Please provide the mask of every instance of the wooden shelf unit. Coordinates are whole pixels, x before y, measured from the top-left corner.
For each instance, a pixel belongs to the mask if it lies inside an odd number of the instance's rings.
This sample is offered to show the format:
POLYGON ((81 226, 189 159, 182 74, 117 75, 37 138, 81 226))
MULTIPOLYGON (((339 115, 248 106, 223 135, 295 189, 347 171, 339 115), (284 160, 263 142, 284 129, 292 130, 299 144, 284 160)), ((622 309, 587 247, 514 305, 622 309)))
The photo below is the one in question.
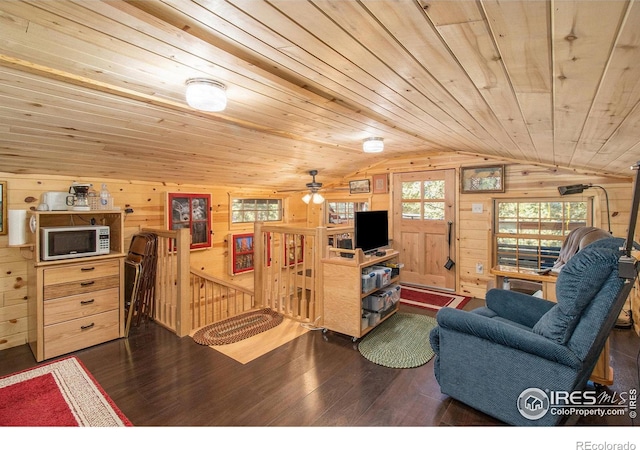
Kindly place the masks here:
POLYGON ((389 284, 381 288, 375 288, 370 291, 363 293, 361 288, 363 271, 372 266, 390 262, 398 262, 399 251, 387 250, 385 256, 365 256, 361 249, 349 250, 334 248, 328 248, 328 257, 322 260, 323 294, 324 309, 323 316, 323 327, 328 330, 351 336, 354 341, 362 337, 397 312, 399 301, 384 317, 380 322, 373 326, 362 327, 363 299, 372 294, 399 281, 399 276, 392 278, 389 284), (353 254, 352 258, 340 256, 342 254, 353 254))
POLYGON ((29 243, 33 248, 28 266, 28 339, 31 350, 38 362, 124 336, 125 327, 123 302, 124 292, 124 213, 120 211, 37 211, 30 214, 35 222, 35 231, 29 235, 29 243), (41 227, 71 226, 91 224, 92 220, 95 225, 108 225, 110 229, 110 254, 106 255, 49 261, 41 260, 39 236, 41 227))

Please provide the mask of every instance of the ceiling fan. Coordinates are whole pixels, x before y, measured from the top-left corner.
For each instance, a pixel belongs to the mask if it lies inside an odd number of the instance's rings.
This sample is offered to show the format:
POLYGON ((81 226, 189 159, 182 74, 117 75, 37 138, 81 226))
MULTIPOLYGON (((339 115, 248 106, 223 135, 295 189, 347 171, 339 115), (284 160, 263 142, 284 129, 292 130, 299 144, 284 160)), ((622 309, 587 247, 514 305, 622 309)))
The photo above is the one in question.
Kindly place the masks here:
MULTIPOLYGON (((327 187, 323 188, 323 183, 317 182, 315 177, 318 173, 318 170, 311 170, 307 173, 312 176, 312 181, 306 184, 306 188, 308 189, 308 193, 306 193, 302 199, 306 203, 312 202, 316 204, 320 204, 324 202, 324 197, 318 192, 322 189, 324 191, 337 191, 348 190, 348 188, 332 187, 327 187)), ((276 191, 280 193, 289 192, 300 192, 302 189, 287 189, 276 191)))
POLYGON ((323 184, 316 181, 315 177, 319 171, 316 170, 312 170, 308 172, 312 177, 312 181, 305 186, 310 190, 302 199, 307 205, 310 201, 316 204, 320 204, 324 202, 324 197, 318 192, 322 187, 323 184))

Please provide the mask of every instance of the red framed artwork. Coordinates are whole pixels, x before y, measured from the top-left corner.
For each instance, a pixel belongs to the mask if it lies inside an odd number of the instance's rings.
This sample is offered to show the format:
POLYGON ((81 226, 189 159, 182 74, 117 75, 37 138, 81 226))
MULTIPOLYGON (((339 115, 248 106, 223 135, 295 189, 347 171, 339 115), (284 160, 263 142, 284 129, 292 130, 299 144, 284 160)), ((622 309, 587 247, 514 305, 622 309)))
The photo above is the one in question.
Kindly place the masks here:
POLYGON ((191 241, 190 249, 194 250, 208 248, 212 247, 211 216, 211 194, 168 193, 168 202, 167 213, 168 229, 173 230, 186 228, 190 229, 191 241))
POLYGON ((252 271, 254 270, 254 233, 246 233, 244 234, 240 234, 230 235, 231 249, 230 247, 231 263, 231 271, 232 275, 252 271))

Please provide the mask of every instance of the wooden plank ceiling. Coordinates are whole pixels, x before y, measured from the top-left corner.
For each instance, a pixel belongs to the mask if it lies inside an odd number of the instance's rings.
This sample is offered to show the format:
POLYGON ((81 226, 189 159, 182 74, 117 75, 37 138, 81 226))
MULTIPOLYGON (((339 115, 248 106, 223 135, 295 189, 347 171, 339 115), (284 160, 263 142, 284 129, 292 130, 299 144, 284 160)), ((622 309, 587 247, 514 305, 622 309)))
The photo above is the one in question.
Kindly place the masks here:
POLYGON ((19 1, 0 1, 0 171, 212 185, 265 187, 276 190, 304 188, 310 169, 318 169, 318 182, 334 183, 389 158, 434 152, 463 152, 595 172, 632 176, 628 167, 640 159, 640 4, 636 1, 549 1, 303 0, 19 1), (212 78, 227 84, 228 108, 219 114, 193 111, 184 101, 185 80, 196 77, 212 78), (361 151, 362 140, 373 135, 385 138, 385 152, 370 156, 361 151))

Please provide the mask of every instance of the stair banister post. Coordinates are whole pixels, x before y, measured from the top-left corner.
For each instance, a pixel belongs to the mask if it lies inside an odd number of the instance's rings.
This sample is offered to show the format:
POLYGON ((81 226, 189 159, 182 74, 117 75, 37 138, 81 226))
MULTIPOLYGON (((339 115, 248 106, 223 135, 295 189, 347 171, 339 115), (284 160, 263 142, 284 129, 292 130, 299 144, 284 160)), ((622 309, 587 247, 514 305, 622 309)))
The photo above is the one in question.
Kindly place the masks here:
POLYGON ((265 244, 265 239, 263 235, 262 228, 263 222, 254 222, 254 240, 253 238, 254 245, 254 297, 255 307, 260 308, 265 307, 264 302, 264 272, 265 264, 264 260, 265 250, 264 248, 265 244))
POLYGON ((179 337, 183 337, 189 334, 191 330, 191 322, 190 304, 191 300, 190 291, 190 241, 191 243, 190 230, 187 228, 177 230, 176 243, 177 268, 176 281, 177 301, 176 333, 179 337))

